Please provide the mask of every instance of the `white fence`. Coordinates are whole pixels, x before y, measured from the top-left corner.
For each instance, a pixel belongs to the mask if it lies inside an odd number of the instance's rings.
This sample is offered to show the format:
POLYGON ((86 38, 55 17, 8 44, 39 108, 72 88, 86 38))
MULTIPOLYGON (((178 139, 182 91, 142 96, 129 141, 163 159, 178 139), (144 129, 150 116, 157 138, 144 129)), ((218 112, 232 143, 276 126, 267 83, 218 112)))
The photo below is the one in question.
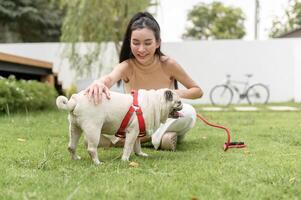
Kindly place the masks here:
MULTIPOLYGON (((256 41, 227 40, 211 41, 193 41, 170 43, 162 43, 162 49, 165 54, 177 60, 182 66, 202 88, 205 93, 203 98, 191 102, 196 103, 209 103, 209 91, 214 85, 224 82, 226 74, 231 74, 234 80, 245 80, 245 74, 252 74, 251 83, 261 82, 269 86, 270 92, 270 102, 278 102, 294 100, 301 103, 301 80, 299 77, 301 74, 301 39, 280 39, 276 40, 256 41)), ((59 78, 63 83, 63 87, 68 87, 73 81, 75 74, 69 67, 67 62, 61 60, 61 45, 58 43, 41 43, 37 44, 0 44, 0 52, 9 53, 49 61, 54 63, 54 70, 59 71, 59 78)), ((107 64, 109 70, 115 64, 107 64)), ((117 56, 111 53, 106 56, 117 56)))

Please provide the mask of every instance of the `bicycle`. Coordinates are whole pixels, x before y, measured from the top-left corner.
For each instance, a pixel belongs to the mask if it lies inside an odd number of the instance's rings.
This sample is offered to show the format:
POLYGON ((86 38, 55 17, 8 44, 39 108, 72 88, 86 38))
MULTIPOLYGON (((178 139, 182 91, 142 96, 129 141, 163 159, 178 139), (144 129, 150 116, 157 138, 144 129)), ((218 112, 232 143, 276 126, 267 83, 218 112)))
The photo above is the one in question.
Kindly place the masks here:
POLYGON ((227 78, 226 82, 223 84, 217 85, 212 88, 210 92, 210 100, 213 105, 229 106, 232 102, 233 101, 234 91, 238 94, 239 99, 237 103, 240 103, 241 100, 245 99, 247 100, 249 104, 265 104, 268 102, 270 94, 269 90, 267 86, 261 83, 249 84, 249 79, 254 75, 250 74, 246 74, 247 80, 245 81, 235 81, 231 80, 231 75, 227 74, 226 76, 227 78), (238 84, 243 85, 243 89, 241 93, 239 89, 236 85, 238 84))

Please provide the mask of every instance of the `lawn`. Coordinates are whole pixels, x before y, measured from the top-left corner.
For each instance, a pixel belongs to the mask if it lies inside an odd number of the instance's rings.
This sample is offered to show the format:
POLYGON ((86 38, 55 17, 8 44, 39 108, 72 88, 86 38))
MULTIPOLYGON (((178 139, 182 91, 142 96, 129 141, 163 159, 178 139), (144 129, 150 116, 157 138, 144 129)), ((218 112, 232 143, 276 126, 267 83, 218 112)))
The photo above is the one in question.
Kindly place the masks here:
POLYGON ((242 149, 230 149, 226 152, 223 151, 223 144, 226 140, 226 134, 221 130, 208 127, 199 120, 176 152, 156 151, 147 145, 143 147, 144 151, 149 154, 150 158, 141 158, 134 155, 130 159, 139 165, 134 167, 118 159, 123 149, 115 148, 98 150, 100 158, 104 163, 98 167, 93 165, 84 147, 82 138, 80 142, 78 152, 82 159, 78 161, 71 160, 67 150, 68 136, 67 112, 50 111, 0 116, 0 199, 157 199, 263 199, 301 199, 301 111, 289 112, 274 112, 265 110, 260 112, 206 112, 202 113, 209 121, 224 125, 230 128, 233 140, 244 141, 249 147, 242 149))

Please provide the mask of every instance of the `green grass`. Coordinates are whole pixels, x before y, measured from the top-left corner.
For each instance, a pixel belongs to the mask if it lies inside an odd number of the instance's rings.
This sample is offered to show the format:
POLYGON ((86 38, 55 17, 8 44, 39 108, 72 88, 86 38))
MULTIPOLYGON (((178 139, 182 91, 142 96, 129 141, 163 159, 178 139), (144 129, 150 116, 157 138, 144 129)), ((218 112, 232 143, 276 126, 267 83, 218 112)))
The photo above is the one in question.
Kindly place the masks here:
POLYGON ((269 111, 255 112, 206 112, 202 113, 209 121, 224 125, 230 128, 233 140, 243 141, 249 146, 244 149, 230 149, 226 152, 223 151, 223 144, 226 140, 226 134, 221 130, 211 128, 198 121, 195 128, 191 130, 176 152, 156 151, 148 147, 142 149, 151 156, 147 158, 142 158, 132 155, 131 160, 138 163, 139 167, 131 167, 119 159, 122 149, 118 148, 104 149, 99 149, 100 159, 105 162, 99 167, 93 165, 84 147, 83 140, 81 139, 78 152, 82 159, 78 161, 71 160, 67 150, 68 136, 67 113, 54 111, 47 111, 25 114, 17 114, 9 116, 0 116, 0 199, 157 199, 291 199, 301 199, 301 125, 300 121, 301 112, 273 112, 269 111))
POLYGON ((225 109, 223 110, 231 111, 235 111, 235 108, 238 107, 255 107, 259 109, 261 111, 270 111, 272 110, 267 107, 272 106, 288 106, 298 108, 296 109, 301 109, 301 104, 297 102, 288 101, 288 102, 271 103, 267 104, 259 104, 251 105, 245 102, 244 102, 240 104, 232 104, 229 106, 214 106, 211 104, 207 104, 195 105, 196 109, 200 109, 204 107, 219 107, 225 109))

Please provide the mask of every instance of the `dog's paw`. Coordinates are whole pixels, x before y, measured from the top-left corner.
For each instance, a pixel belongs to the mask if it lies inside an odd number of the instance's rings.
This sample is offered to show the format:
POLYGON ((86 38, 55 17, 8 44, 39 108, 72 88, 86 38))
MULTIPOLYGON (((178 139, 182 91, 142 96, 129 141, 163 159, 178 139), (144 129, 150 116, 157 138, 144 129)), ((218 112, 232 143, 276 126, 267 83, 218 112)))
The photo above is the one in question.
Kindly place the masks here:
POLYGON ((80 160, 81 158, 81 157, 77 155, 73 155, 72 158, 74 160, 80 160))
POLYGON ((101 165, 102 164, 104 163, 98 160, 93 160, 93 163, 97 166, 101 165))
POLYGON ((149 155, 145 153, 141 152, 140 153, 136 153, 137 156, 146 157, 150 156, 149 155))
POLYGON ((125 156, 122 156, 121 160, 125 162, 129 162, 129 157, 125 156))

